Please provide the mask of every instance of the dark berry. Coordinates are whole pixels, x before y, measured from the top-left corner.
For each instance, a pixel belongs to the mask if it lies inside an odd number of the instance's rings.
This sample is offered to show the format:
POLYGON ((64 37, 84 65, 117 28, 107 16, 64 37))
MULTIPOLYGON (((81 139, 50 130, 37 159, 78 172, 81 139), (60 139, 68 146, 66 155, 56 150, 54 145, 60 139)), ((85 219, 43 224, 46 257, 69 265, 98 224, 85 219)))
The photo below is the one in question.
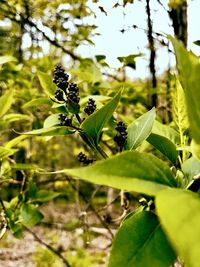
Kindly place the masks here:
POLYGON ((126 141, 127 137, 127 135, 121 134, 118 133, 114 138, 114 140, 117 144, 119 147, 123 147, 126 141))
POLYGON ((79 88, 78 88, 77 84, 73 83, 70 83, 68 87, 68 91, 71 92, 79 93, 77 92, 79 92, 79 88))
POLYGON ((59 90, 56 90, 55 93, 55 98, 59 101, 64 101, 63 91, 59 90))
POLYGON ((79 103, 80 99, 79 95, 75 92, 73 91, 69 91, 67 94, 67 102, 69 103, 73 102, 71 103, 79 103))
POLYGON ((119 132, 125 132, 127 128, 124 122, 123 121, 119 121, 117 124, 116 128, 115 129, 119 132))
POLYGON ((91 159, 90 159, 82 152, 80 152, 77 157, 78 161, 84 164, 84 165, 88 165, 93 163, 93 162, 97 160, 95 158, 91 159))
POLYGON ((72 119, 67 117, 65 114, 61 114, 59 115, 60 125, 63 126, 71 126, 72 124, 72 119))
POLYGON ((85 108, 84 107, 84 112, 89 115, 90 115, 96 110, 96 106, 95 101, 91 98, 89 98, 89 99, 85 108))
POLYGON ((116 128, 115 128, 118 133, 117 134, 114 138, 114 140, 121 149, 122 149, 126 142, 128 133, 127 132, 127 128, 124 122, 120 121, 117 124, 116 128))

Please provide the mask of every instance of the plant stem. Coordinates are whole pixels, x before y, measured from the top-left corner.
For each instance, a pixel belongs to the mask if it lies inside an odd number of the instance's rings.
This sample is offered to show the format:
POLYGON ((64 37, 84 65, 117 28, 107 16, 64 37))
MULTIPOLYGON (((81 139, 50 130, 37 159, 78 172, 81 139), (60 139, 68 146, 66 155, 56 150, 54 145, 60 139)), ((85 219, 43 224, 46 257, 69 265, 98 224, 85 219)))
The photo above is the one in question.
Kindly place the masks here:
POLYGON ((98 146, 96 149, 99 154, 105 159, 108 158, 108 155, 104 152, 102 148, 98 146))
POLYGON ((79 124, 83 123, 82 122, 81 118, 80 118, 79 114, 77 114, 75 115, 77 120, 78 120, 79 124))
POLYGON ((58 251, 48 244, 46 243, 37 236, 33 231, 26 227, 25 226, 26 231, 27 231, 31 234, 32 234, 36 241, 37 241, 48 249, 61 259, 65 265, 65 266, 70 267, 72 267, 69 263, 58 251))

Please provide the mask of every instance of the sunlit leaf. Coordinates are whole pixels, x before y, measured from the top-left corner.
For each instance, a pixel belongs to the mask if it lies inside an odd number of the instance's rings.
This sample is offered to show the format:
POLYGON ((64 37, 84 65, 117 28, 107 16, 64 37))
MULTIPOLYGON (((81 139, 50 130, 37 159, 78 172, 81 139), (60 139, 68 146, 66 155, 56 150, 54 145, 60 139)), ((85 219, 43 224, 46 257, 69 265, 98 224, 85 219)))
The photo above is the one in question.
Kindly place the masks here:
POLYGON ((131 150, 136 148, 150 135, 154 122, 156 115, 154 107, 153 109, 152 109, 143 115, 141 116, 128 126, 127 130, 128 134, 127 141, 127 149, 131 150))
POLYGON ((21 133, 21 134, 25 135, 48 136, 53 136, 66 135, 74 133, 74 131, 72 131, 65 127, 61 126, 56 126, 58 127, 54 126, 56 127, 43 128, 34 130, 27 132, 21 133))
POLYGON ((53 83, 52 78, 51 76, 45 73, 39 71, 37 74, 38 77, 41 85, 45 93, 49 96, 53 97, 55 92, 57 88, 55 84, 53 83))
POLYGON ((53 114, 51 115, 45 119, 43 126, 44 128, 48 128, 53 126, 58 125, 60 124, 59 115, 60 114, 53 114))
POLYGON ((60 173, 65 173, 79 178, 92 183, 110 186, 115 188, 138 192, 147 194, 154 195, 158 192, 164 188, 169 186, 176 187, 176 181, 172 173, 167 165, 163 162, 154 156, 143 153, 140 153, 136 151, 128 151, 120 154, 111 158, 94 163, 90 166, 82 168, 74 169, 67 169, 57 172, 60 173))
POLYGON ((189 191, 185 191, 180 189, 167 189, 159 193, 156 199, 157 212, 163 226, 177 253, 185 263, 186 266, 191 267, 199 267, 200 257, 200 248, 199 244, 200 236, 200 212, 199 214, 200 206, 200 199, 198 195, 189 191))
POLYGON ((172 43, 174 47, 175 52, 177 61, 177 66, 180 72, 180 80, 182 84, 186 97, 187 109, 188 113, 191 132, 193 137, 196 144, 200 146, 200 103, 200 74, 199 76, 200 70, 200 65, 199 58, 192 53, 193 52, 188 52, 181 42, 170 36, 169 38, 172 43))
POLYGON ((44 105, 52 105, 52 101, 50 99, 46 98, 36 98, 38 99, 33 99, 30 101, 26 103, 21 107, 24 109, 26 109, 32 107, 36 107, 44 105))
POLYGON ((2 160, 12 155, 17 152, 17 149, 12 149, 1 146, 0 147, 0 160, 2 160))
POLYGON ((14 99, 14 92, 13 90, 9 90, 9 91, 4 94, 4 95, 0 97, 0 117, 4 115, 10 108, 14 99))
POLYGON ((0 56, 0 65, 2 65, 9 62, 13 61, 17 61, 16 58, 15 58, 12 56, 6 55, 8 56, 0 56))
POLYGON ((175 144, 171 142, 171 140, 161 135, 156 134, 152 133, 151 133, 147 139, 147 141, 157 149, 163 154, 171 161, 175 164, 178 156, 178 150, 177 152, 175 144))
POLYGON ((152 267, 169 267, 174 261, 176 256, 163 231, 156 215, 152 213, 147 211, 142 211, 144 212, 139 212, 131 216, 123 222, 116 235, 113 242, 109 263, 109 267, 123 266, 152 267))
POLYGON ((21 208, 20 213, 20 214, 19 218, 22 224, 28 227, 31 227, 35 225, 40 222, 43 218, 44 217, 40 211, 33 205, 26 203, 24 203, 21 208))

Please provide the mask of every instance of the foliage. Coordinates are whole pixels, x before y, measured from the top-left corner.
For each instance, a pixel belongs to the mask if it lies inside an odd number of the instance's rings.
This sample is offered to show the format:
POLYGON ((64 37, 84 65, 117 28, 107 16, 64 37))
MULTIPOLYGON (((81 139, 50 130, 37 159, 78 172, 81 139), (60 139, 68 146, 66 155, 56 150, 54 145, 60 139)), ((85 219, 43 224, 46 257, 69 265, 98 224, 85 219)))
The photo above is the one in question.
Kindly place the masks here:
MULTIPOLYGON (((126 81, 122 84, 119 79, 103 80, 102 67, 109 67, 103 55, 96 56, 96 60, 79 58, 76 54, 76 48, 83 42, 93 43, 90 39, 91 31, 95 29, 95 25, 82 25, 82 20, 93 12, 87 7, 87 1, 16 1, 2 1, 0 19, 9 18, 12 23, 11 28, 15 26, 18 45, 25 31, 31 28, 55 47, 48 60, 45 56, 35 62, 33 54, 40 48, 32 42, 32 49, 30 59, 21 64, 25 52, 20 60, 20 48, 15 55, 5 55, 0 57, 1 72, 0 123, 1 135, 0 139, 1 215, 3 219, 3 232, 7 226, 17 238, 21 237, 24 230, 31 228, 44 220, 42 204, 60 198, 65 198, 73 202, 77 195, 84 200, 112 236, 107 220, 102 219, 94 207, 92 201, 88 201, 88 196, 94 198, 99 189, 93 184, 115 188, 121 191, 121 204, 124 214, 128 213, 124 199, 127 192, 139 202, 138 207, 128 214, 126 218, 120 217, 121 224, 113 242, 108 266, 133 266, 146 267, 151 266, 166 267, 172 265, 178 258, 190 267, 196 267, 199 263, 199 211, 200 137, 200 104, 199 75, 200 69, 199 58, 189 51, 175 38, 168 36, 174 48, 179 75, 172 75, 170 84, 172 103, 171 117, 167 122, 160 112, 159 107, 149 107, 149 103, 142 83, 126 81), (58 79, 56 87, 52 75, 53 66, 61 55, 60 49, 78 62, 70 69, 71 79, 63 81, 66 88, 59 87, 61 77, 53 77, 58 79), (38 18, 46 29, 44 33, 34 20, 38 18), (74 24, 74 32, 66 25, 71 19, 74 24), (85 108, 88 104, 93 105, 91 113, 87 113, 85 108), (51 39, 47 34, 48 30, 54 33, 55 39, 51 39), (79 178, 87 183, 73 181, 71 177, 79 178), (57 13, 55 17, 45 15, 53 11, 57 13), (77 167, 76 154, 82 166, 77 167), (91 195, 89 191, 94 188, 96 192, 91 195), (71 93, 70 85, 77 90, 71 93), (77 101, 73 102, 74 95, 77 101), (142 197, 144 201, 138 201, 142 197), (73 97, 69 98, 70 93, 73 97)), ((77 250, 78 260, 66 253, 66 257, 73 266, 88 266, 96 261, 85 252, 77 250)), ((41 261, 47 260, 47 265, 63 266, 48 250, 37 251, 35 258, 38 267, 41 261)), ((136 68, 135 58, 143 54, 137 54, 118 58, 124 67, 136 68)), ((170 1, 169 5, 174 9, 181 1, 170 1)), ((134 1, 123 1, 123 7, 134 1)), ((160 98, 164 101, 165 96, 161 93, 160 98)), ((0 48, 5 49, 3 43, 0 48)))

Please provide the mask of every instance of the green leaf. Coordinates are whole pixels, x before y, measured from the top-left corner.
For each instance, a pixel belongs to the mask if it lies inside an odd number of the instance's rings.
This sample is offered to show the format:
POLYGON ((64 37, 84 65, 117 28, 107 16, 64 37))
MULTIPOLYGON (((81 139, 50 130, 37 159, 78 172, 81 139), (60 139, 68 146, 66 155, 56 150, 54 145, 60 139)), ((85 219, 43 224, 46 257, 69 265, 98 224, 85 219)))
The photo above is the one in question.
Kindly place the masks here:
POLYGON ((127 141, 127 146, 126 144, 127 149, 131 150, 136 148, 150 135, 154 122, 156 115, 155 110, 154 108, 149 111, 141 116, 128 126, 127 130, 128 134, 127 141))
POLYGON ((9 91, 4 94, 4 95, 0 97, 0 117, 4 115, 10 108, 12 104, 14 97, 13 99, 14 94, 14 90, 9 90, 9 91))
POLYGON ((191 267, 199 267, 200 257, 200 248, 199 244, 200 236, 200 227, 199 229, 200 221, 200 199, 197 194, 179 189, 167 189, 169 190, 164 190, 157 195, 156 202, 157 212, 160 219, 162 225, 178 254, 184 261, 186 266, 191 267))
POLYGON ((13 113, 5 115, 4 114, 3 121, 5 121, 6 123, 10 123, 15 121, 26 120, 30 120, 30 116, 28 115, 22 114, 13 113))
POLYGON ((173 143, 176 144, 180 144, 180 137, 178 132, 169 126, 167 125, 165 125, 155 120, 154 123, 152 131, 152 133, 159 135, 160 135, 167 138, 168 139, 173 143))
POLYGON ((134 54, 126 56, 121 57, 117 57, 118 60, 122 63, 123 63, 124 68, 126 66, 127 66, 134 69, 136 68, 136 65, 135 58, 142 56, 144 54, 138 53, 140 54, 134 54))
POLYGON ((48 128, 53 126, 58 125, 60 124, 59 115, 60 114, 53 114, 51 115, 45 119, 43 126, 44 128, 48 128))
POLYGON ((18 151, 17 149, 12 149, 1 146, 0 147, 0 160, 2 160, 12 155, 18 151))
POLYGON ((196 159, 195 157, 191 157, 182 164, 182 170, 186 176, 187 177, 191 180, 194 176, 200 175, 200 160, 196 159))
POLYGON ((85 119, 81 126, 82 126, 82 128, 88 137, 91 138, 96 145, 98 144, 100 135, 103 128, 106 123, 108 122, 117 106, 120 99, 121 91, 119 91, 119 93, 115 95, 115 97, 100 109, 89 116, 85 119))
POLYGON ((174 121, 179 131, 180 135, 183 135, 186 129, 187 130, 189 128, 189 124, 187 110, 186 104, 185 95, 184 91, 178 79, 176 77, 175 82, 175 87, 173 91, 173 95, 172 99, 173 103, 173 109, 172 113, 173 115, 174 121))
POLYGON ((46 202, 52 200, 60 195, 60 193, 46 190, 41 190, 37 191, 33 199, 34 201, 39 202, 46 202))
POLYGON ((15 147, 19 144, 20 144, 21 141, 27 138, 28 137, 24 135, 20 135, 22 136, 19 136, 15 138, 14 138, 6 143, 5 146, 6 148, 10 148, 15 147))
POLYGON ((54 94, 57 88, 55 84, 53 83, 52 78, 51 76, 45 73, 39 71, 37 74, 38 77, 41 85, 44 91, 48 96, 53 97, 54 97, 54 94))
POLYGON ((40 211, 33 205, 26 203, 24 203, 21 208, 20 213, 20 214, 19 218, 22 224, 28 227, 31 227, 35 225, 40 222, 43 218, 44 217, 40 211))
POLYGON ((66 169, 58 172, 61 173, 65 173, 79 178, 92 183, 104 185, 109 186, 116 188, 125 190, 138 192, 151 195, 155 195, 159 191, 168 186, 176 187, 176 181, 172 173, 167 165, 163 162, 154 156, 143 153, 140 153, 136 151, 126 151, 121 154, 105 160, 97 162, 89 166, 83 168, 73 169, 66 169))
POLYGON ((193 42, 195 44, 199 46, 200 46, 200 40, 197 40, 193 42))
POLYGON ((0 56, 0 65, 2 65, 9 62, 13 61, 17 61, 16 58, 15 58, 12 56, 6 55, 8 56, 0 56))
POLYGON ((66 135, 74 133, 74 131, 70 131, 68 128, 61 126, 59 126, 55 127, 57 126, 53 127, 45 128, 38 129, 23 133, 19 133, 19 134, 28 135, 45 136, 55 136, 66 135))
POLYGON ((167 138, 163 136, 157 134, 151 133, 149 137, 148 136, 147 141, 160 151, 163 154, 173 163, 176 164, 176 162, 178 155, 178 151, 176 150, 176 146, 167 138))
POLYGON ((108 267, 124 266, 151 267, 169 267, 174 261, 176 256, 163 231, 156 215, 152 213, 147 211, 142 211, 144 212, 139 212, 133 215, 124 221, 114 239, 111 252, 110 259, 108 267))
POLYGON ((195 142, 200 145, 200 108, 200 74, 199 76, 200 70, 200 65, 199 58, 192 53, 187 51, 181 42, 170 36, 169 38, 173 45, 175 51, 177 62, 177 66, 179 70, 181 82, 186 96, 187 109, 188 113, 191 132, 195 142))
POLYGON ((199 161, 200 159, 200 144, 195 142, 194 138, 193 140, 192 138, 191 145, 191 149, 192 155, 198 159, 199 161))
POLYGON ((24 109, 26 109, 32 107, 37 107, 43 105, 52 105, 52 101, 50 99, 46 98, 36 98, 38 99, 34 99, 26 103, 21 107, 24 109))

